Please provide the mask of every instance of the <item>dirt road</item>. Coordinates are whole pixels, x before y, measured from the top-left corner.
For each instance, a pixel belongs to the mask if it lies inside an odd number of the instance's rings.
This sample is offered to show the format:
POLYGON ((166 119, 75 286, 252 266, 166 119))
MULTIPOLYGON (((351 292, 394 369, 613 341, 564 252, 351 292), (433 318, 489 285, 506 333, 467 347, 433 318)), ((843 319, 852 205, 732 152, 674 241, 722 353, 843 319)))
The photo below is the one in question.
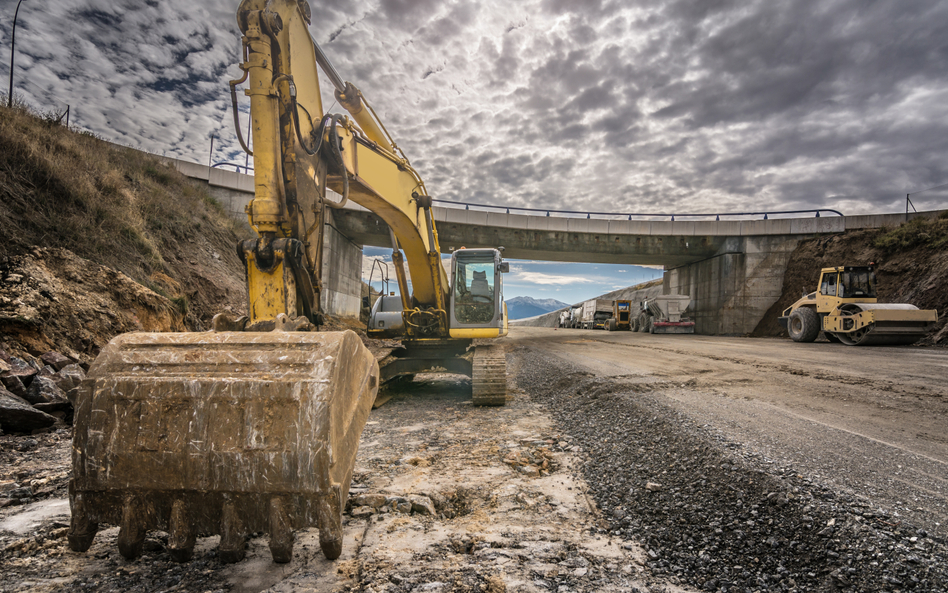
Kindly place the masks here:
POLYGON ((826 343, 798 344, 785 339, 754 339, 532 328, 515 328, 512 341, 576 364, 598 376, 632 378, 650 384, 670 406, 726 435, 729 439, 778 462, 796 465, 813 477, 849 491, 862 493, 935 533, 948 533, 948 349, 897 347, 856 348, 826 343))
POLYGON ((799 345, 784 341, 514 328, 506 341, 510 401, 502 408, 473 408, 468 379, 450 375, 423 375, 391 392, 392 400, 372 412, 362 437, 345 522, 345 547, 339 561, 324 560, 314 530, 300 530, 291 563, 272 564, 264 534, 253 534, 245 561, 224 565, 216 555, 217 537, 200 538, 193 561, 175 565, 166 549, 168 534, 149 533, 143 558, 124 562, 116 548, 117 527, 105 527, 87 554, 71 553, 65 545, 70 428, 30 437, 0 435, 0 483, 15 503, 0 509, 0 592, 15 591, 296 591, 556 593, 720 591, 945 591, 948 580, 944 423, 948 397, 940 380, 948 360, 948 350, 901 348, 854 349, 826 344, 799 345))

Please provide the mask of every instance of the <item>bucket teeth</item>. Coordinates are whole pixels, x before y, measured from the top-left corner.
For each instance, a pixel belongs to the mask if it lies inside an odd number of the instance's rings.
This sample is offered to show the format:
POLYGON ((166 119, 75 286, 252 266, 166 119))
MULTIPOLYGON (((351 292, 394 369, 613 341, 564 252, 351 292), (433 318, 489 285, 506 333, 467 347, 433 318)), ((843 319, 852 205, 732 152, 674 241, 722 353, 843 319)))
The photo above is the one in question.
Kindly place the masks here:
POLYGON ((169 553, 176 562, 185 562, 192 558, 196 537, 191 525, 187 506, 184 500, 176 499, 172 506, 169 522, 169 553))
POLYGON ((142 554, 146 530, 143 522, 146 512, 140 501, 135 496, 128 496, 124 503, 118 539, 118 545, 121 555, 127 560, 134 560, 142 554))
POLYGON ((333 560, 341 556, 343 537, 341 523, 341 509, 338 498, 338 491, 334 490, 329 496, 320 497, 317 503, 317 509, 320 538, 320 545, 325 557, 329 560, 333 560))
POLYGON ((294 538, 289 515, 285 506, 286 502, 280 497, 273 497, 270 503, 269 528, 269 546, 273 561, 277 563, 286 563, 292 561, 294 538))
POLYGON ((67 536, 69 548, 73 551, 78 552, 86 552, 91 546, 98 529, 98 524, 90 519, 88 505, 86 497, 81 493, 74 493, 70 498, 71 508, 71 518, 70 527, 67 536))
POLYGON ((225 563, 234 563, 244 559, 246 547, 246 532, 236 506, 233 501, 227 501, 223 504, 221 526, 221 537, 219 547, 220 560, 225 563))

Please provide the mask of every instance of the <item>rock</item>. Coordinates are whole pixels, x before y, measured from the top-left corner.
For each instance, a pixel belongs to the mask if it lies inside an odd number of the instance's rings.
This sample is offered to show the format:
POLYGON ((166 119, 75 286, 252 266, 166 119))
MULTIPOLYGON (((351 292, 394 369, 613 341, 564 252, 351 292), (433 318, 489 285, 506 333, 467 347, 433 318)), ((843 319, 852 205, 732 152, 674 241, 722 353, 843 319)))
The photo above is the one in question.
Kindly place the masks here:
POLYGON ((375 514, 376 510, 375 508, 367 506, 358 506, 351 509, 350 515, 355 518, 365 518, 374 514, 375 514))
POLYGON ((402 497, 398 497, 394 499, 393 507, 396 512, 406 514, 410 514, 412 510, 412 503, 408 500, 402 497))
POLYGON ((37 373, 37 369, 25 361, 16 357, 10 357, 8 365, 9 369, 0 373, 0 381, 7 390, 20 397, 24 397, 26 393, 26 388, 37 373))
POLYGON ((30 433, 35 430, 50 427, 56 422, 56 418, 31 406, 28 402, 4 389, 0 389, 0 424, 5 432, 30 433))
POLYGON ((653 482, 649 482, 645 485, 645 489, 648 491, 652 491, 653 492, 662 490, 662 485, 658 483, 653 482))
POLYGON ((381 494, 360 494, 352 499, 352 507, 368 507, 374 509, 378 509, 385 505, 387 501, 387 497, 381 494))
POLYGON ((411 508, 412 512, 421 514, 436 515, 435 507, 432 500, 426 496, 416 495, 412 495, 408 497, 411 504, 411 508))
POLYGON ((61 404, 70 405, 64 392, 60 389, 52 378, 44 376, 36 376, 27 390, 26 401, 33 405, 42 404, 61 404))
POLYGON ((531 465, 522 466, 517 468, 519 472, 523 474, 528 477, 539 477, 540 473, 540 469, 535 465, 531 465))
POLYGON ((17 396, 24 399, 26 395, 26 387, 19 376, 12 375, 10 376, 0 376, 0 382, 5 389, 17 396))
POLYGON ((38 446, 38 442, 34 439, 20 439, 16 444, 16 449, 21 452, 30 451, 38 446))
POLYGON ((53 378, 61 390, 68 395, 71 390, 79 386, 85 378, 85 373, 80 365, 74 363, 66 366, 59 370, 53 378))
POLYGON ((58 372, 67 366, 74 363, 73 360, 57 352, 50 351, 43 354, 40 358, 45 364, 51 366, 58 372))

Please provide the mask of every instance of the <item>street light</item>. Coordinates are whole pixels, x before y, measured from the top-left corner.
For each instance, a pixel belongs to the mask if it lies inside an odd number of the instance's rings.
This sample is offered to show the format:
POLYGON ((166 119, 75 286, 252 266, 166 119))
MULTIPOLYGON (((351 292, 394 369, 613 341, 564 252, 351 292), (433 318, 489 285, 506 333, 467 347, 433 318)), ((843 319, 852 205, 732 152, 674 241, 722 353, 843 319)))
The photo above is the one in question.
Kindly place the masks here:
POLYGON ((12 108, 13 102, 13 90, 14 68, 15 44, 15 34, 17 17, 20 5, 23 0, 18 0, 18 1, 13 22, 11 37, 11 61, 10 66, 8 104, 8 108, 12 108))

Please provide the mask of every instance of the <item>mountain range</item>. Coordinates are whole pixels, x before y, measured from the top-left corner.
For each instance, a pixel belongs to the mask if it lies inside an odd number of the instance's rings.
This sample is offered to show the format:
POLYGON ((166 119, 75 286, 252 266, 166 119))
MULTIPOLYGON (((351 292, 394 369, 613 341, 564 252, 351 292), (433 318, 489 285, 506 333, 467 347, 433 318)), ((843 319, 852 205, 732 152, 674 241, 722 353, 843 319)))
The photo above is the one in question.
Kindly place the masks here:
POLYGON ((508 311, 508 318, 511 320, 523 319, 539 315, 567 307, 568 303, 561 302, 555 299, 537 299, 522 296, 506 300, 508 311))

